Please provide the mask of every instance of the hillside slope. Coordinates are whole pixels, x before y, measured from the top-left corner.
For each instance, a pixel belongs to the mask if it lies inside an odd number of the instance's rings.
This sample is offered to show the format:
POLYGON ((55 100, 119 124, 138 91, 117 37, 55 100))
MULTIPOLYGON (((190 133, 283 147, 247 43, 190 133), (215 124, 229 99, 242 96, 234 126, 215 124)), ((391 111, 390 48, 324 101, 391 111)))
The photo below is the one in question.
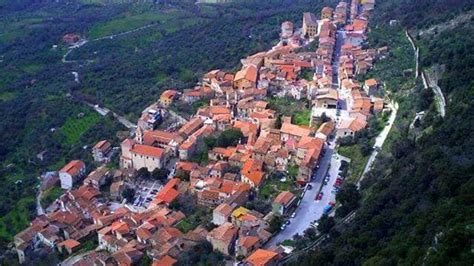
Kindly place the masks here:
POLYGON ((406 40, 402 40, 405 26, 416 36, 421 29, 429 28, 469 12, 473 5, 467 1, 428 1, 418 0, 408 1, 379 1, 372 22, 371 45, 389 44, 392 53, 388 60, 377 65, 376 73, 386 78, 389 89, 397 100, 401 102, 401 109, 396 128, 390 137, 391 146, 384 148, 383 156, 376 161, 376 166, 362 186, 364 197, 355 219, 343 230, 330 232, 331 238, 317 250, 307 254, 297 264, 315 265, 472 265, 474 258, 472 247, 474 236, 474 136, 473 132, 474 126, 474 83, 471 78, 474 71, 474 40, 470 37, 474 32, 472 20, 451 30, 417 37, 422 53, 422 67, 426 69, 440 65, 444 66, 444 72, 440 77, 439 84, 447 100, 447 112, 444 118, 439 117, 432 102, 425 102, 430 92, 420 90, 420 80, 413 88, 413 78, 396 77, 396 72, 390 72, 411 58, 404 57, 410 47, 406 40), (411 129, 407 126, 414 119, 414 112, 424 110, 428 113, 417 129, 411 129), (401 24, 400 28, 388 26, 389 21, 396 19, 401 24))

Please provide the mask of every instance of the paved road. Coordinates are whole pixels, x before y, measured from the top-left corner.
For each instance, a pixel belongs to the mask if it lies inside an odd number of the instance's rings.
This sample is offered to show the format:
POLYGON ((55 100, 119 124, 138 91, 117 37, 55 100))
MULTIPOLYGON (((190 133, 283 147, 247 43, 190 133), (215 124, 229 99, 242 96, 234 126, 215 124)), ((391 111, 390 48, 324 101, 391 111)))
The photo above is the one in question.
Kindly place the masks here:
POLYGON ((361 177, 357 183, 357 186, 360 187, 360 184, 364 178, 366 173, 371 169, 375 160, 375 159, 383 145, 394 123, 398 109, 398 103, 394 102, 396 103, 390 103, 389 107, 390 107, 392 111, 387 125, 385 127, 376 138, 375 141, 374 148, 371 154, 362 174, 361 177))
POLYGON ((39 216, 45 214, 45 212, 41 204, 42 191, 40 188, 36 198, 37 214, 39 216))
POLYGON ((424 78, 426 77, 426 81, 429 86, 430 87, 431 87, 435 95, 435 99, 437 103, 438 109, 440 113, 441 116, 444 117, 446 112, 446 101, 441 89, 438 85, 438 81, 434 78, 434 74, 431 74, 427 72, 424 73, 427 75, 422 75, 423 79, 424 78))
POLYGON ((97 38, 90 40, 83 39, 69 47, 68 51, 63 55, 62 60, 63 63, 71 63, 79 61, 77 60, 67 60, 67 58, 72 51, 81 47, 86 44, 90 42, 94 42, 102 40, 109 39, 111 40, 117 37, 123 36, 135 32, 143 30, 159 24, 152 23, 144 26, 133 29, 128 31, 115 34, 97 38))
POLYGON ((129 120, 123 116, 119 115, 116 113, 105 107, 101 107, 93 104, 81 99, 77 99, 79 100, 86 104, 100 114, 100 115, 105 116, 109 113, 111 112, 116 119, 127 128, 130 129, 135 128, 138 126, 134 123, 133 123, 129 120))
MULTIPOLYGON (((313 188, 311 190, 307 190, 302 199, 300 204, 297 209, 295 218, 290 219, 291 223, 286 228, 271 239, 265 246, 268 247, 275 245, 287 239, 291 239, 296 234, 302 234, 306 229, 310 227, 311 222, 317 220, 322 216, 324 207, 331 201, 335 201, 335 194, 331 193, 335 181, 337 177, 342 157, 334 153, 335 143, 335 139, 333 139, 328 147, 326 144, 326 152, 320 161, 320 167, 316 172, 313 181, 310 182, 313 188), (320 188, 324 195, 321 201, 316 201, 315 198, 320 190, 320 188), (330 179, 326 185, 322 185, 325 177, 328 172, 330 177, 330 179)), ((334 57, 332 65, 333 69, 333 78, 336 82, 338 79, 338 72, 339 60, 341 48, 344 42, 345 35, 343 31, 339 30, 336 36, 336 44, 334 53, 334 57)), ((346 112, 347 105, 343 103, 341 113, 346 112)), ((338 84, 334 84, 334 87, 340 90, 338 84)), ((328 110, 325 112, 336 112, 336 110, 328 110)))
POLYGON ((271 239, 265 246, 268 247, 275 245, 287 239, 291 239, 296 234, 302 234, 306 229, 310 227, 310 223, 318 219, 322 216, 324 207, 331 201, 335 201, 335 195, 331 193, 332 185, 337 177, 337 175, 340 163, 333 154, 335 145, 335 139, 330 143, 331 145, 326 147, 326 151, 320 162, 320 167, 316 172, 313 180, 308 184, 311 184, 313 188, 311 190, 307 190, 302 199, 300 204, 297 209, 295 218, 290 219, 291 223, 286 228, 271 239), (316 201, 315 198, 321 188, 324 195, 321 201, 316 201), (330 180, 327 185, 323 186, 323 181, 328 171, 330 174, 330 180))

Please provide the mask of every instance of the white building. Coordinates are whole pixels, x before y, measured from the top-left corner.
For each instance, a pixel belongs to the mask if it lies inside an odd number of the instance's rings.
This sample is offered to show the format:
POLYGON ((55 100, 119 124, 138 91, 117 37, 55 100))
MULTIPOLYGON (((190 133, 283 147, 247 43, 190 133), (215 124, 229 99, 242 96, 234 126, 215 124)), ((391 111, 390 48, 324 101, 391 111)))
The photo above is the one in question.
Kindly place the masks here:
POLYGON ((61 184, 61 188, 66 189, 71 189, 75 182, 79 179, 85 175, 86 169, 84 162, 83 162, 79 160, 73 160, 63 167, 59 172, 59 176, 61 184))

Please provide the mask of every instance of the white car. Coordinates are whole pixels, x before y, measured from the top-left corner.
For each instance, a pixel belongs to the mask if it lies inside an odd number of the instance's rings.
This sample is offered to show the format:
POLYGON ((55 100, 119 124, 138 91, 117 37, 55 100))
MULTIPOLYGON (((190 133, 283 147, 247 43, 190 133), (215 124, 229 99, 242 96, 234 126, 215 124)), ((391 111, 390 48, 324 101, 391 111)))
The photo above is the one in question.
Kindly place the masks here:
POLYGON ((295 212, 291 214, 291 218, 295 218, 296 214, 296 212, 295 212))

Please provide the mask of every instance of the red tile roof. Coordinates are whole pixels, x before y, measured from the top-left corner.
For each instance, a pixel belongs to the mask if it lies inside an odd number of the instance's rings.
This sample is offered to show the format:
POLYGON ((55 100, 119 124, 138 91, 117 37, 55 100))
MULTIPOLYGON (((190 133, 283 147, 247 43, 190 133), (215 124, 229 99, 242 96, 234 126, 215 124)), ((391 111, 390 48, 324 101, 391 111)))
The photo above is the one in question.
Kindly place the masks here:
POLYGON ((98 142, 93 148, 93 149, 106 150, 111 146, 110 142, 109 142, 106 140, 102 140, 98 142))
POLYGON ((67 248, 72 249, 80 245, 81 243, 73 239, 68 239, 58 244, 58 246, 63 246, 67 248))
POLYGON ((282 205, 286 205, 290 203, 295 197, 296 196, 292 193, 288 191, 283 191, 275 198, 274 203, 277 203, 282 205))
POLYGON ((63 167, 59 172, 67 173, 73 176, 78 174, 79 172, 80 174, 81 169, 85 168, 85 163, 80 160, 73 160, 63 167))
POLYGON ((276 258, 278 254, 272 251, 267 250, 263 249, 258 249, 247 258, 246 260, 250 265, 255 266, 265 266, 269 264, 270 262, 276 258))
POLYGON ((157 204, 164 202, 168 204, 175 200, 179 195, 179 192, 175 189, 181 180, 177 178, 173 178, 158 192, 156 196, 155 201, 157 204))
POLYGON ((131 152, 137 154, 141 155, 154 157, 157 158, 161 158, 164 154, 164 149, 163 149, 156 147, 138 144, 137 144, 132 147, 131 152))
POLYGON ((235 81, 239 80, 244 79, 248 80, 252 82, 256 82, 257 80, 257 72, 258 72, 256 67, 252 65, 248 65, 250 66, 245 67, 241 70, 237 72, 234 79, 235 81))
POLYGON ((238 239, 238 245, 245 248, 245 249, 249 249, 256 245, 259 242, 259 238, 255 236, 245 236, 238 239))
POLYGON ((178 92, 175 90, 165 90, 161 95, 160 97, 165 98, 171 99, 175 97, 176 96, 178 92))
POLYGON ((158 260, 153 261, 152 266, 173 266, 177 261, 177 260, 167 255, 158 260))
POLYGON ((254 186, 260 186, 263 180, 265 173, 261 171, 255 171, 248 174, 243 174, 251 181, 256 185, 254 186))

